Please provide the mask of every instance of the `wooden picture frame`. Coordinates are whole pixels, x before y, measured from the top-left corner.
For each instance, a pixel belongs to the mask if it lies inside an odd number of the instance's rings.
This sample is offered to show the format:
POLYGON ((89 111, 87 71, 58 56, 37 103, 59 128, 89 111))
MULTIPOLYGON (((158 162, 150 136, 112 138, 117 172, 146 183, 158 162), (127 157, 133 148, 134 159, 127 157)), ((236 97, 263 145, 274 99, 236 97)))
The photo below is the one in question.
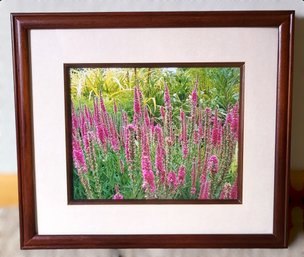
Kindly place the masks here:
MULTIPOLYGON (((241 248, 276 248, 287 247, 288 241, 287 211, 288 207, 288 183, 290 155, 291 102, 294 11, 237 11, 225 12, 183 12, 117 13, 59 13, 37 14, 12 14, 12 33, 14 49, 15 97, 17 138, 18 171, 19 193, 20 227, 20 240, 22 249, 80 248, 241 248), (37 159, 35 159, 35 118, 33 114, 33 92, 32 87, 34 79, 32 72, 32 65, 31 32, 39 30, 61 30, 70 29, 74 30, 105 29, 160 29, 164 28, 208 28, 212 29, 221 28, 247 28, 248 30, 258 28, 276 28, 278 44, 276 80, 275 125, 274 138, 275 142, 274 151, 274 165, 272 233, 224 233, 162 233, 103 233, 99 234, 93 233, 48 234, 39 232, 39 218, 37 214, 37 159)), ((65 86, 61 85, 63 92, 65 86)), ((66 199, 66 194, 61 196, 66 199)))

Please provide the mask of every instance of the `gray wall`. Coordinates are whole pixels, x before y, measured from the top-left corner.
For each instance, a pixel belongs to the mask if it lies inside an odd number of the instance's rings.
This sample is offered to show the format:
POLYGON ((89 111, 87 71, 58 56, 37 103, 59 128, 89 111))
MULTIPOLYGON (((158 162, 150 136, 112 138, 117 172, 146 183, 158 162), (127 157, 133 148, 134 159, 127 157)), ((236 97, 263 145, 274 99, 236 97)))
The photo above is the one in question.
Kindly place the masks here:
POLYGON ((304 1, 300 0, 254 0, 256 1, 227 0, 223 1, 219 0, 194 1, 184 0, 146 0, 139 1, 133 0, 79 0, 75 1, 67 0, 2 0, 0 3, 0 173, 8 172, 12 173, 16 172, 16 155, 15 138, 14 103, 12 57, 10 30, 10 12, 88 12, 92 11, 96 12, 115 11, 189 11, 222 10, 296 10, 296 21, 294 71, 293 123, 292 136, 292 150, 291 163, 292 169, 297 170, 304 169, 304 61, 304 1))

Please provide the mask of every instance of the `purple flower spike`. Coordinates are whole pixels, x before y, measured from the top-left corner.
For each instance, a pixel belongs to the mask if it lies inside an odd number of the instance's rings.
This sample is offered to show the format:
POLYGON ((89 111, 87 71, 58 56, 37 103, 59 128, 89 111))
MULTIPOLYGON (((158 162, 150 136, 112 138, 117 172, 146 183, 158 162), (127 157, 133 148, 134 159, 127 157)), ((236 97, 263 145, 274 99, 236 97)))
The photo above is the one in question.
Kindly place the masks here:
POLYGON ((173 172, 169 172, 168 175, 167 179, 167 183, 169 187, 176 188, 177 184, 176 174, 173 172))
POLYGON ((78 172, 78 174, 82 174, 87 173, 88 170, 87 167, 84 154, 82 149, 81 148, 80 144, 76 138, 73 138, 73 158, 75 166, 78 172))
POLYGON ((208 181, 207 180, 204 184, 203 189, 200 196, 200 199, 209 199, 210 197, 210 182, 208 181))
POLYGON ((118 192, 113 196, 113 200, 123 200, 124 199, 122 194, 118 192))
POLYGON ((192 104, 193 106, 197 106, 198 100, 197 88, 195 86, 195 88, 192 92, 191 96, 192 104))
POLYGON ((165 83, 165 91, 164 95, 165 105, 167 107, 171 106, 171 103, 169 90, 167 85, 165 83))
POLYGON ((141 117, 141 109, 140 96, 140 92, 138 87, 135 87, 134 90, 134 115, 138 116, 136 117, 141 117))
POLYGON ((186 171, 184 165, 181 165, 178 171, 178 183, 179 185, 183 185, 185 181, 185 177, 186 171))
POLYGON ((208 169, 214 174, 218 172, 219 164, 219 163, 218 159, 216 155, 212 155, 209 159, 208 164, 208 169))

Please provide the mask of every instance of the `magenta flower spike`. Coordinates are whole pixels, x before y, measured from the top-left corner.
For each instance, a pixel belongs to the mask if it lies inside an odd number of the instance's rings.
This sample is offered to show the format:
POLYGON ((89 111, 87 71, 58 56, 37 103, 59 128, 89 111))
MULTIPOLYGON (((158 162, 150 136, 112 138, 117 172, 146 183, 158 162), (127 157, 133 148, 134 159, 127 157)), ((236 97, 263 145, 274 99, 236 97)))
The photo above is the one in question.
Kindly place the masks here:
POLYGON ((77 170, 78 174, 82 174, 87 173, 88 170, 87 167, 84 154, 80 144, 78 140, 74 137, 73 138, 73 143, 72 141, 73 149, 73 158, 75 167, 77 170))
POLYGON ((198 100, 197 89, 196 86, 192 92, 191 97, 191 119, 193 123, 193 127, 196 121, 197 108, 198 100))
POLYGON ((218 172, 219 167, 219 163, 218 159, 216 155, 212 155, 209 159, 208 164, 208 170, 209 170, 214 174, 218 172))
POLYGON ((141 136, 142 148, 142 152, 146 154, 146 155, 148 154, 150 155, 149 145, 147 133, 147 128, 144 126, 140 127, 142 128, 138 128, 141 132, 141 136))
POLYGON ((199 198, 200 199, 209 199, 210 197, 210 183, 207 179, 203 185, 203 189, 201 190, 201 194, 199 198))
POLYGON ((91 127, 93 124, 93 118, 90 111, 89 110, 87 106, 86 105, 84 109, 85 113, 86 121, 91 127))
POLYGON ((177 182, 176 174, 175 173, 171 171, 170 173, 169 171, 167 178, 167 182, 168 186, 175 189, 177 186, 178 185, 177 182))
POLYGON ((101 122, 100 122, 103 128, 105 135, 105 136, 108 140, 109 136, 110 138, 109 125, 107 113, 102 113, 101 111, 101 122))
POLYGON ((128 124, 128 116, 126 112, 124 111, 122 111, 122 124, 125 128, 128 124))
POLYGON ((141 110, 140 95, 139 89, 136 85, 136 87, 134 87, 134 115, 138 117, 136 118, 140 118, 141 116, 141 110))
POLYGON ((167 107, 171 107, 171 101, 170 96, 169 89, 166 83, 165 84, 165 91, 164 96, 165 106, 167 107))
POLYGON ((178 177, 177 179, 178 185, 183 185, 185 181, 185 178, 186 170, 184 165, 181 165, 179 168, 178 173, 178 177))
POLYGON ((192 105, 196 107, 198 103, 198 99, 197 88, 196 85, 194 89, 192 92, 191 97, 192 105))
POLYGON ((163 122, 165 122, 165 109, 162 105, 160 108, 160 111, 163 122))
POLYGON ((165 182, 166 173, 165 170, 165 166, 164 162, 165 158, 164 141, 162 129, 159 125, 158 125, 154 127, 155 132, 157 141, 156 153, 155 158, 155 165, 157 172, 157 173, 160 177, 161 184, 165 182))
POLYGON ((186 158, 188 154, 188 147, 187 132, 187 128, 186 117, 184 112, 181 108, 180 113, 181 125, 182 127, 181 136, 182 152, 183 158, 186 158))
POLYGON ((149 128, 150 126, 150 122, 149 113, 147 107, 145 107, 144 112, 144 119, 146 127, 149 128))
POLYGON ((218 145, 220 145, 221 147, 222 143, 223 131, 222 121, 219 120, 218 123, 218 145))
POLYGON ((163 132, 162 128, 158 125, 157 124, 154 128, 154 129, 156 136, 158 142, 163 149, 164 147, 164 141, 163 132))
POLYGON ((105 147, 107 141, 104 127, 101 123, 97 125, 97 137, 99 142, 105 147))
POLYGON ((144 183, 143 184, 143 188, 151 192, 155 192, 156 188, 155 186, 154 175, 151 164, 150 156, 142 154, 142 158, 141 162, 143 179, 144 183))
POLYGON ((102 95, 100 95, 100 106, 103 113, 106 114, 107 113, 105 105, 103 99, 102 95))
POLYGON ((182 127, 181 136, 181 141, 186 142, 187 140, 187 130, 186 119, 184 111, 181 108, 180 113, 180 118, 182 127))
POLYGON ((88 134, 87 124, 84 122, 83 121, 82 131, 81 129, 81 134, 85 150, 89 153, 90 151, 90 144, 88 134))
POLYGON ((210 116, 211 114, 211 109, 208 107, 206 107, 205 110, 205 115, 210 116))
POLYGON ((143 180, 143 187, 146 191, 155 192, 156 188, 155 185, 155 181, 154 174, 152 168, 151 159, 150 155, 149 144, 148 140, 145 126, 143 126, 142 129, 142 153, 141 164, 143 180))
POLYGON ((116 152, 119 150, 119 143, 118 134, 114 123, 111 117, 109 117, 110 129, 111 136, 110 137, 112 149, 116 152))
POLYGON ((122 194, 119 192, 118 192, 113 196, 113 200, 123 200, 124 199, 122 194))
POLYGON ((126 159, 128 164, 131 164, 133 162, 135 155, 135 141, 134 136, 135 132, 135 128, 133 124, 129 124, 125 129, 125 138, 126 142, 125 149, 125 153, 126 159))
POLYGON ((100 122, 100 117, 101 119, 100 114, 100 110, 99 108, 97 99, 95 99, 94 102, 94 120, 95 126, 99 124, 100 122))
POLYGON ((196 128, 196 130, 194 130, 193 134, 193 138, 194 144, 198 144, 199 142, 199 132, 196 128))
POLYGON ((227 124, 231 125, 233 117, 231 111, 229 111, 226 116, 226 124, 227 124))

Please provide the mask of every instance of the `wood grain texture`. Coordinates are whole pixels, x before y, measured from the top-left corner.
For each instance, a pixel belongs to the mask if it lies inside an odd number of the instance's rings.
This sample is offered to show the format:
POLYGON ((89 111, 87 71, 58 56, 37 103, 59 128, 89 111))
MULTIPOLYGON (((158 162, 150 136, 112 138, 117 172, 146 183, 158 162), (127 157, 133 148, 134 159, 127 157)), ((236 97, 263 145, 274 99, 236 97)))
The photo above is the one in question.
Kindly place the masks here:
POLYGON ((22 249, 51 248, 198 248, 206 247, 211 248, 246 248, 250 247, 267 248, 287 247, 288 234, 287 230, 288 180, 290 160, 291 97, 293 43, 294 17, 294 11, 236 11, 232 12, 180 12, 126 13, 70 13, 26 14, 12 14, 12 33, 14 53, 15 93, 17 139, 18 171, 20 226, 20 240, 22 249), (34 29, 126 28, 178 28, 182 27, 274 27, 279 29, 278 38, 279 43, 278 58, 276 132, 275 162, 274 215, 272 234, 218 235, 91 235, 42 236, 37 233, 36 218, 35 187, 35 171, 32 116, 30 44, 29 32, 34 29))

